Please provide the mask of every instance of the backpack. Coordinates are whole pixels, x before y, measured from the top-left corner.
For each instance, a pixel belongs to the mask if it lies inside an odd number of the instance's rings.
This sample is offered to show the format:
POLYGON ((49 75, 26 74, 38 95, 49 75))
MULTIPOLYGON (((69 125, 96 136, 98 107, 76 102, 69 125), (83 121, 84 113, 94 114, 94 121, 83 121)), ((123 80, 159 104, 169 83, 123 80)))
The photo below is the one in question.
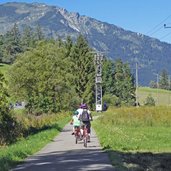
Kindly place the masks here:
POLYGON ((81 115, 81 121, 89 121, 89 115, 87 110, 83 110, 82 114, 81 115))

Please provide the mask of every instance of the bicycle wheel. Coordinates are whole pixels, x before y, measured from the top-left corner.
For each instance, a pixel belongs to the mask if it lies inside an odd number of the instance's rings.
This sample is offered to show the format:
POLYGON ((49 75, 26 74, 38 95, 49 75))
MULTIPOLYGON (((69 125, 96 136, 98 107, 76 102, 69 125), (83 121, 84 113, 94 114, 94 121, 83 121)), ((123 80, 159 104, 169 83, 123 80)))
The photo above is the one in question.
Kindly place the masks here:
POLYGON ((90 143, 90 135, 88 135, 87 138, 87 142, 90 143))
POLYGON ((78 141, 78 136, 76 134, 75 138, 75 142, 77 145, 78 141))
POLYGON ((84 139, 84 147, 87 147, 87 136, 85 136, 84 139))

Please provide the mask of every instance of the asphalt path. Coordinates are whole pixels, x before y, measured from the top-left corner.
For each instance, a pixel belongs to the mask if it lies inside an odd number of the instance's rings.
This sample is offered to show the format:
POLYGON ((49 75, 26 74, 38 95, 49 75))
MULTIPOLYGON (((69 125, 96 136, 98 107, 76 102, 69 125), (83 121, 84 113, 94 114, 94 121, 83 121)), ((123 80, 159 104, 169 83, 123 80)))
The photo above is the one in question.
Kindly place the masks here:
POLYGON ((109 160, 107 153, 102 150, 100 146, 99 142, 93 129, 92 130, 91 136, 91 140, 86 149, 83 145, 83 141, 79 141, 78 144, 75 144, 75 140, 73 135, 71 135, 72 126, 68 124, 64 128, 62 132, 57 136, 55 138, 51 143, 47 144, 44 148, 34 155, 29 157, 25 160, 23 164, 17 166, 16 168, 12 169, 12 171, 95 171, 93 170, 100 171, 113 171, 114 169, 109 160))

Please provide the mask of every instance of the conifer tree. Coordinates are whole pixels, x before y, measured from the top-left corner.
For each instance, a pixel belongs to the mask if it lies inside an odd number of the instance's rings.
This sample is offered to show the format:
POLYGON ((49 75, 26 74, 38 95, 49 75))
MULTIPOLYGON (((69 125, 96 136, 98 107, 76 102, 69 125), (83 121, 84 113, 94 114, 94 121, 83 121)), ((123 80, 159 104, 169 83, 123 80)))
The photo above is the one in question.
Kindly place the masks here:
POLYGON ((130 104, 132 104, 133 105, 135 101, 135 92, 134 79, 132 75, 129 67, 127 63, 125 64, 119 59, 115 61, 114 68, 114 94, 120 99, 121 103, 129 105, 130 104))
POLYGON ((0 62, 2 62, 3 56, 3 37, 4 36, 0 35, 0 62))
POLYGON ((70 57, 71 50, 73 46, 73 44, 72 40, 70 36, 68 36, 65 43, 65 47, 67 52, 66 53, 66 57, 70 57))
POLYGON ((35 46, 35 42, 34 38, 33 34, 34 35, 32 30, 31 27, 27 26, 25 26, 23 31, 22 38, 22 43, 23 51, 29 50, 29 49, 34 47, 35 46))
POLYGON ((114 92, 114 62, 108 59, 105 59, 103 62, 103 68, 102 72, 103 71, 102 75, 103 85, 103 94, 113 94, 114 92))
POLYGON ((93 104, 95 99, 94 95, 95 81, 95 75, 94 58, 88 43, 82 35, 80 35, 77 39, 77 40, 73 48, 72 47, 71 57, 73 68, 74 79, 73 82, 76 91, 79 96, 83 101, 83 102, 88 103, 91 107, 93 104))
POLYGON ((22 52, 21 40, 21 36, 17 25, 16 23, 13 28, 5 34, 2 48, 4 49, 3 56, 3 62, 10 63, 14 62, 15 59, 17 54, 21 52, 22 52))
POLYGON ((168 74, 166 70, 164 69, 163 69, 160 75, 159 86, 161 89, 169 89, 169 85, 168 74))
POLYGON ((44 39, 44 35, 42 29, 40 25, 37 25, 35 29, 35 40, 39 40, 37 41, 42 40, 44 39))

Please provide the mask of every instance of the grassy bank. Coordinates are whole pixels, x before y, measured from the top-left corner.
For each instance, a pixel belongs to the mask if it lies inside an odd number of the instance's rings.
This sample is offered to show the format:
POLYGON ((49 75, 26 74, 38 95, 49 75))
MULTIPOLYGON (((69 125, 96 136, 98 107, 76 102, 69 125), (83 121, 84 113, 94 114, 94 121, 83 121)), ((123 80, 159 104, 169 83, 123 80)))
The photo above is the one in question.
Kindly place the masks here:
POLYGON ((9 170, 12 166, 14 166, 19 163, 28 156, 33 154, 38 151, 54 138, 61 130, 68 121, 69 121, 70 117, 69 115, 62 115, 59 117, 60 116, 56 116, 59 118, 58 120, 55 124, 49 125, 49 128, 33 135, 28 136, 26 139, 23 139, 12 145, 0 148, 0 171, 5 171, 9 170))
POLYGON ((147 96, 151 95, 154 98, 156 105, 171 105, 171 91, 161 89, 157 89, 146 87, 139 87, 138 90, 138 99, 141 105, 143 105, 146 100, 147 96))
POLYGON ((5 79, 7 77, 7 73, 10 67, 10 65, 6 64, 4 64, 0 63, 0 72, 5 75, 5 79))
POLYGON ((158 169, 165 171, 171 169, 171 107, 141 107, 139 108, 126 108, 110 109, 106 112, 98 120, 93 123, 93 125, 100 140, 100 142, 103 148, 108 150, 113 164, 117 169, 122 170, 145 170, 149 169, 154 171, 158 169))

